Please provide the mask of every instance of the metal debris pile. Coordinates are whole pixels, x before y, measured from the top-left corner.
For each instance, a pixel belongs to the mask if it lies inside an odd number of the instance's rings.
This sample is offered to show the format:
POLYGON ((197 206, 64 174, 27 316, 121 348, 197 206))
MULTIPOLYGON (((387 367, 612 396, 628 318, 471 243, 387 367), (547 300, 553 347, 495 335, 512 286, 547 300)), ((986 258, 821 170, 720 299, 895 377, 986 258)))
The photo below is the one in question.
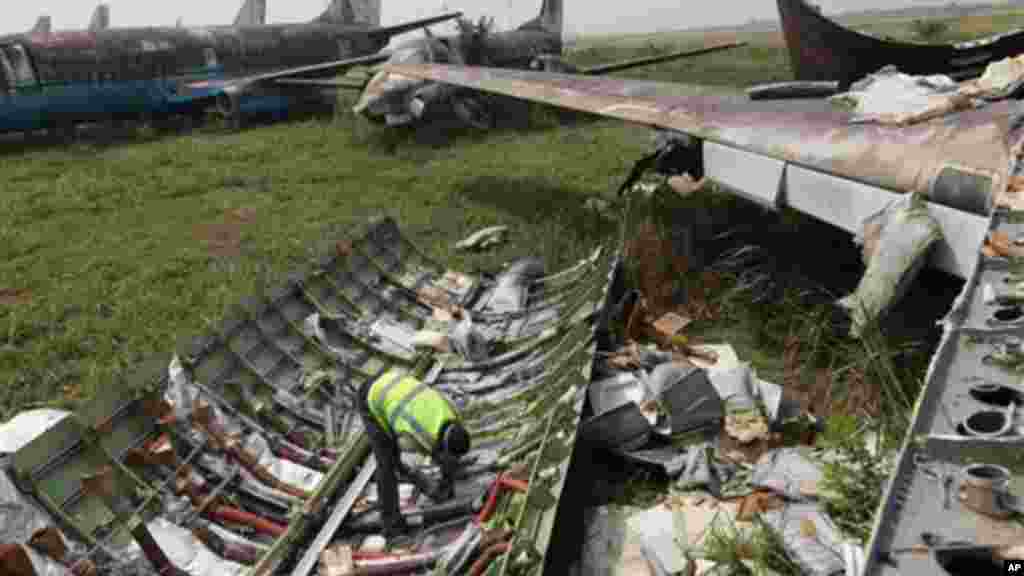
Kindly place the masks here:
MULTIPOLYGON (((806 575, 858 574, 863 564, 863 550, 836 527, 822 508, 822 466, 832 455, 813 444, 824 423, 804 411, 780 386, 765 380, 727 344, 697 344, 686 333, 691 321, 683 302, 674 310, 654 316, 640 290, 630 290, 610 307, 613 338, 609 350, 599 350, 589 391, 590 411, 581 424, 580 436, 590 446, 617 456, 627 463, 670 478, 670 491, 652 508, 624 513, 611 508, 594 509, 580 564, 580 574, 652 575, 729 573, 708 558, 705 549, 714 531, 730 530, 748 533, 761 524, 776 533, 792 562, 806 575), (601 549, 607 552, 604 565, 598 563, 601 549)), ((669 256, 644 253, 643 257, 653 261, 669 256)))
POLYGON ((1024 54, 990 63, 986 66, 984 73, 978 78, 958 83, 948 76, 939 74, 924 76, 914 76, 902 73, 894 66, 888 66, 852 84, 849 91, 833 96, 834 101, 852 105, 855 115, 851 122, 875 122, 883 124, 904 125, 914 124, 969 108, 983 106, 985 102, 1009 98, 1017 95, 1024 84, 1024 54))
MULTIPOLYGON (((414 247, 388 218, 366 225, 281 286, 240 303, 213 334, 181 343, 173 355, 156 358, 123 382, 115 383, 76 413, 31 410, 0 426, 0 560, 0 573, 17 575, 166 574, 182 575, 351 574, 525 574, 539 569, 545 561, 590 373, 593 331, 618 257, 599 249, 571 268, 550 275, 536 259, 521 260, 494 277, 464 275, 437 265, 414 247), (391 541, 382 540, 372 477, 376 466, 354 408, 352 392, 363 382, 398 366, 447 394, 461 411, 474 440, 456 479, 455 500, 435 503, 406 483, 400 487, 403 511, 415 531, 391 541), (444 346, 424 345, 424 331, 442 335, 444 346)), ((405 463, 429 477, 439 473, 423 459, 411 457, 405 463)))

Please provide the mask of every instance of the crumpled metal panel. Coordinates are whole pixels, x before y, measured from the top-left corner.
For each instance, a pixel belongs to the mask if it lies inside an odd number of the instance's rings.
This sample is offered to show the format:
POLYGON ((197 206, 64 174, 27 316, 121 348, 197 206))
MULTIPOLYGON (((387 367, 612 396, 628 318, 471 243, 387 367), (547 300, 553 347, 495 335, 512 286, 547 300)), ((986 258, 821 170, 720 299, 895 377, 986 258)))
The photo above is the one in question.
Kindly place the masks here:
POLYGON ((10 454, 17 451, 31 440, 41 430, 47 429, 69 415, 68 411, 43 408, 31 410, 20 413, 9 421, 0 425, 0 454, 10 454))
MULTIPOLYGON (((450 272, 424 255, 402 235, 393 219, 378 219, 357 230, 322 257, 281 284, 234 305, 214 332, 199 338, 182 340, 174 357, 158 356, 74 414, 59 421, 12 455, 12 480, 48 513, 47 523, 56 524, 103 567, 130 574, 154 572, 125 528, 138 523, 113 513, 104 500, 84 491, 78 479, 107 465, 114 471, 117 493, 129 498, 136 515, 173 563, 193 574, 245 573, 253 576, 291 571, 341 493, 362 493, 369 448, 347 392, 395 365, 404 367, 451 396, 473 432, 473 447, 456 487, 459 496, 482 493, 500 471, 519 461, 531 470, 531 494, 515 516, 510 499, 502 499, 498 510, 519 527, 516 548, 529 547, 534 565, 544 558, 594 354, 592 338, 596 314, 604 305, 616 255, 598 250, 574 267, 531 281, 523 309, 498 313, 485 306, 494 282, 472 277, 453 284, 450 272), (431 308, 416 295, 424 286, 444 290, 452 301, 468 308, 490 338, 504 342, 506 353, 476 362, 432 351, 399 352, 394 341, 431 323, 431 308), (229 504, 280 524, 287 531, 275 538, 224 520, 216 530, 223 540, 265 551, 246 565, 220 555, 213 543, 192 538, 189 530, 198 512, 174 490, 176 473, 227 498, 229 504), (308 500, 283 492, 214 448, 214 435, 186 425, 197 399, 212 405, 212 419, 240 440, 277 479, 310 492, 308 500), (141 462, 136 456, 162 438, 170 441, 174 465, 141 462), (173 401, 178 423, 158 422, 152 407, 162 398, 173 401), (323 339, 308 330, 307 319, 319 314, 323 339), (337 437, 333 445, 325 446, 327 416, 337 437), (389 322, 389 330, 379 330, 381 319, 389 322)), ((414 456, 408 462, 430 474, 438 473, 414 456)))

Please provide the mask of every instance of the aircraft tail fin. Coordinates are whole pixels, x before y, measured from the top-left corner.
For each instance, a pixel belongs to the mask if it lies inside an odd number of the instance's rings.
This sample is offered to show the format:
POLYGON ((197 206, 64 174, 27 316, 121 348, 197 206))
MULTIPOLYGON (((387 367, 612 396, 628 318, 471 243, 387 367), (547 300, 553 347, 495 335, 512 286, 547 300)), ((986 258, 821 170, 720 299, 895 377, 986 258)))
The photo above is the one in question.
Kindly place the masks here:
POLYGON ((356 22, 366 24, 370 26, 377 27, 381 26, 381 0, 347 0, 353 13, 354 18, 356 22))
POLYGON ((246 0, 237 14, 233 24, 235 26, 256 26, 266 24, 266 0, 246 0))
POLYGON ((92 15, 89 25, 89 31, 95 31, 106 30, 109 26, 109 6, 105 4, 99 4, 96 7, 92 15))
POLYGON ((32 28, 31 33, 48 34, 51 32, 51 20, 50 16, 40 16, 37 21, 34 27, 32 28))
POLYGON ((520 26, 519 29, 540 29, 553 34, 561 35, 563 32, 563 0, 542 0, 540 12, 538 16, 520 26))
POLYGON ((314 22, 336 24, 355 24, 355 14, 349 0, 332 0, 327 8, 321 15, 314 19, 314 22))

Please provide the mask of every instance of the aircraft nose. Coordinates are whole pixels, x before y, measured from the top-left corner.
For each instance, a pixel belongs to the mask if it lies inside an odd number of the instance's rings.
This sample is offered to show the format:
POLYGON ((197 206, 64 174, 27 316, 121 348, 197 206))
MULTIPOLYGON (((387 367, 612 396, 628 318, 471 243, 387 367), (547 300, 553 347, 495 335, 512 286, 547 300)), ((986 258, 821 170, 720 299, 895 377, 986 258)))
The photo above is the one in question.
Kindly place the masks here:
POLYGON ((391 73, 380 71, 370 80, 353 110, 357 114, 373 119, 393 115, 404 115, 410 113, 407 109, 407 95, 420 81, 415 79, 391 73))

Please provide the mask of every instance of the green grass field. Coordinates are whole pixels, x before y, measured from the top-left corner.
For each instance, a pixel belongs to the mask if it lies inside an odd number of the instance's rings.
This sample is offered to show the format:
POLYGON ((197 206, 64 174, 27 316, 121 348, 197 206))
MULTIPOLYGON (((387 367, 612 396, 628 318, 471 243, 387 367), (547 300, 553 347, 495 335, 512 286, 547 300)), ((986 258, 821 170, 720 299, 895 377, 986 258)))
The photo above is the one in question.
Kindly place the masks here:
POLYGON ((382 212, 392 215, 431 255, 467 269, 495 267, 513 254, 537 253, 552 266, 567 265, 586 253, 607 230, 598 219, 585 218, 580 206, 585 195, 605 193, 643 148, 643 132, 618 124, 466 136, 441 149, 365 129, 350 118, 256 127, 238 134, 199 134, 100 148, 84 145, 5 156, 5 182, 0 202, 0 418, 30 403, 87 396, 100 387, 115 385, 117 374, 154 352, 172 350, 176 337, 196 334, 259 283, 281 276, 341 234, 354 222, 382 212), (452 243, 477 228, 497 224, 511 226, 511 240, 500 250, 469 259, 451 252, 452 243))

